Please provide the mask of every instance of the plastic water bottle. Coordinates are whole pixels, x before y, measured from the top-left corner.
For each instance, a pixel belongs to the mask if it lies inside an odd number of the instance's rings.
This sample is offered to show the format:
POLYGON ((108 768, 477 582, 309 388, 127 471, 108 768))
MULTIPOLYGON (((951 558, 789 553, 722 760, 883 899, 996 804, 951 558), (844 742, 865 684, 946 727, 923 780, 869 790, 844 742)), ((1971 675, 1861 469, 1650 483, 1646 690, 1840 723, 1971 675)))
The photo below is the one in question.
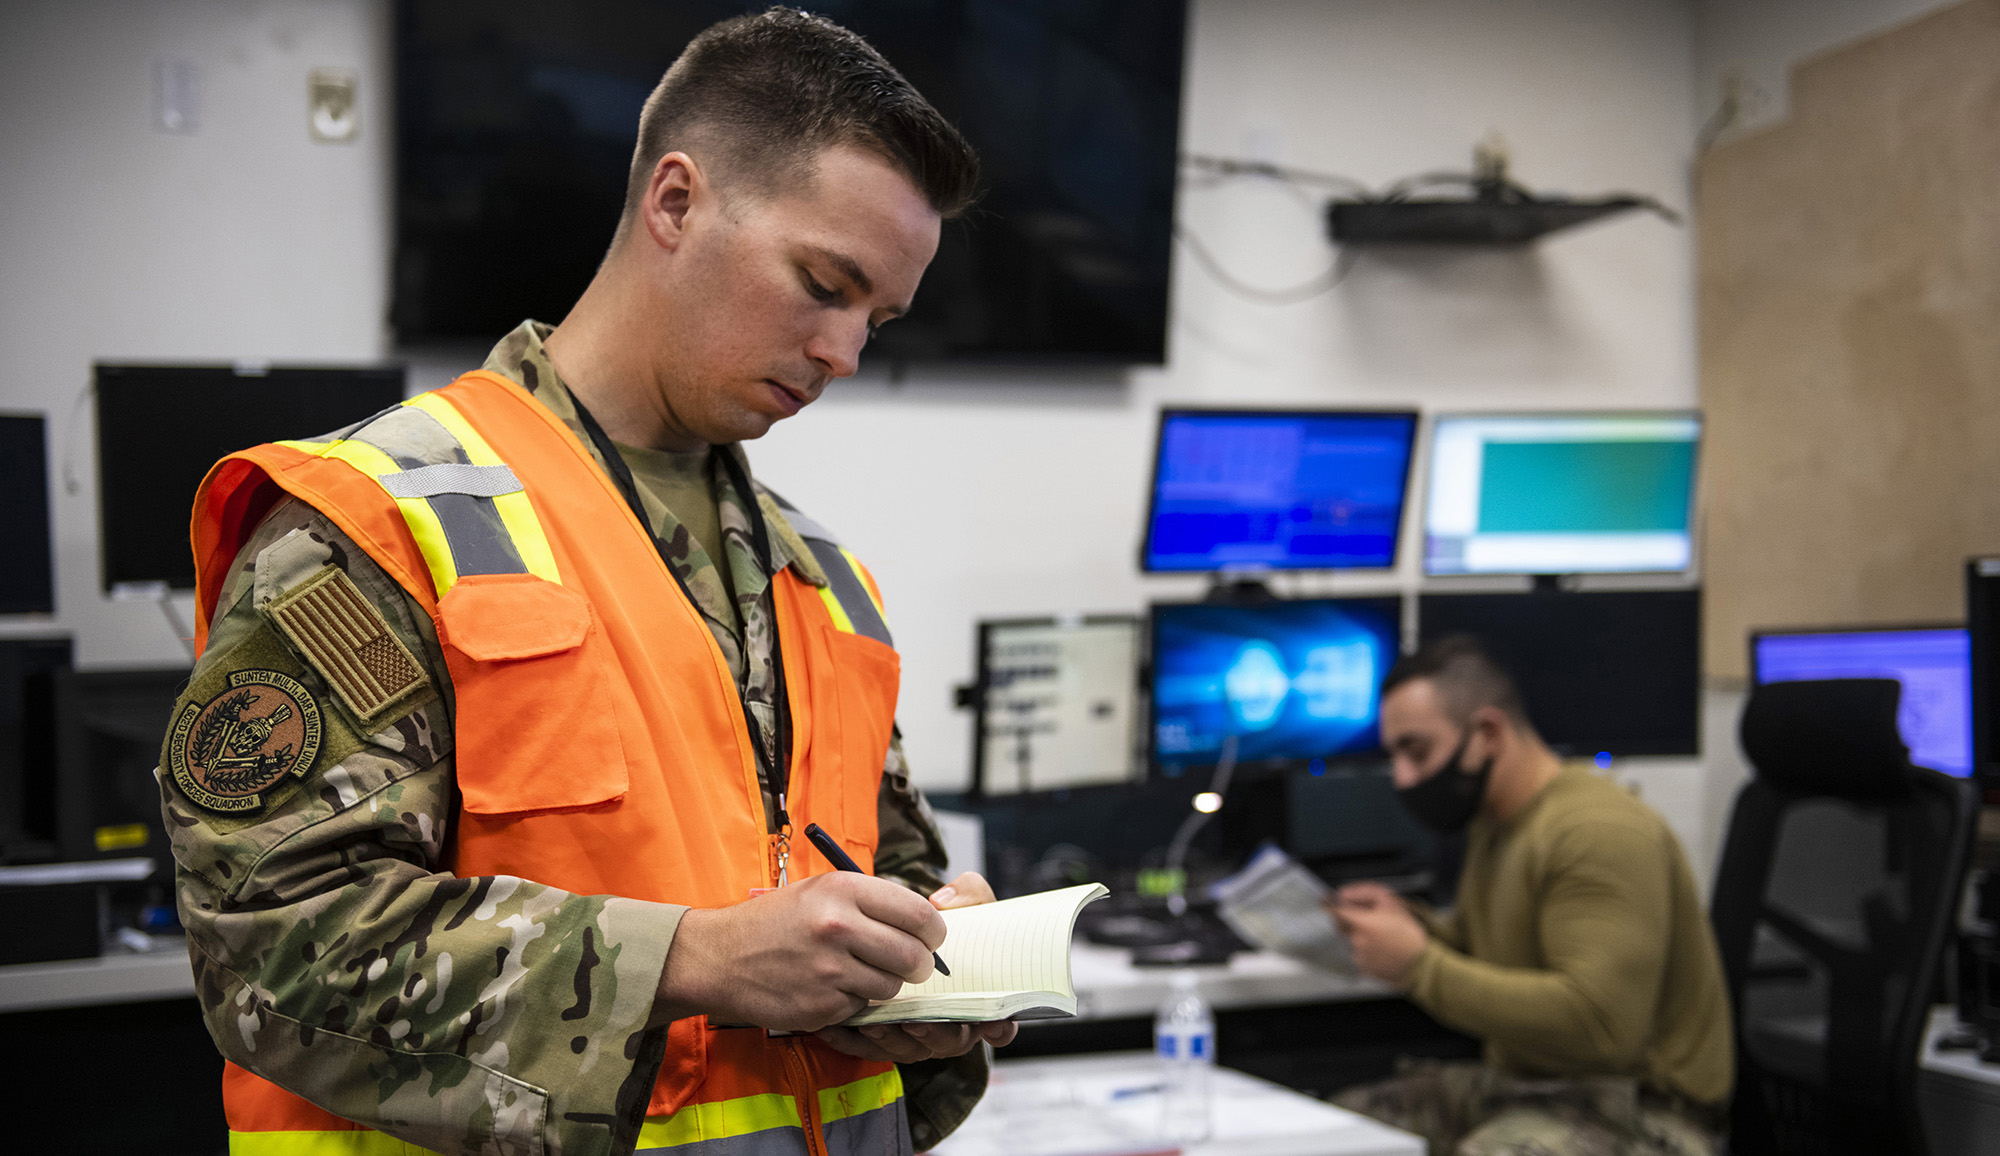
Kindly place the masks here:
POLYGON ((1184 1143, 1206 1140, 1211 1131, 1210 1100, 1211 1072, 1215 1064, 1216 1024, 1211 1009, 1199 994, 1196 977, 1191 971, 1179 970, 1174 973, 1172 990, 1159 1009, 1155 1022, 1155 1049, 1162 1076, 1162 1103, 1161 1131, 1164 1138, 1184 1143))

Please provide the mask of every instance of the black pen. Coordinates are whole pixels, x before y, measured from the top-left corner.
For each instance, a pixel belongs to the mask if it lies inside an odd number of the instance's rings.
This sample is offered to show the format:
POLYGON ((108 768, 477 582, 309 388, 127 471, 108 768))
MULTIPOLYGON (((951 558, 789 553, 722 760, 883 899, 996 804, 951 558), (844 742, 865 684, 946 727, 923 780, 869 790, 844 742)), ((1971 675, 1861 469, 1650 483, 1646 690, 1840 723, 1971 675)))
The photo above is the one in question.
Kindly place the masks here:
MULTIPOLYGON (((865 873, 817 823, 808 823, 805 830, 808 839, 836 869, 844 872, 865 873)), ((951 973, 939 956, 933 951, 934 966, 940 974, 950 978, 951 973)))

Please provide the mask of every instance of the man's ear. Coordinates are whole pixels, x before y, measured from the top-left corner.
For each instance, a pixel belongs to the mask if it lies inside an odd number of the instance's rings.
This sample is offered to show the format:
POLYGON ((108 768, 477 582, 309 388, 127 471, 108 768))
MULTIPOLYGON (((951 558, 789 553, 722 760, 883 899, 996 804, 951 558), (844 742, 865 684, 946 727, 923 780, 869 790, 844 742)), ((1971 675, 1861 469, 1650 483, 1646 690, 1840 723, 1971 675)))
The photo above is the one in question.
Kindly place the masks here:
POLYGON ((674 151, 663 155, 656 163, 637 211, 644 231, 659 248, 670 251, 677 249, 685 238, 689 208, 694 200, 708 191, 704 175, 695 161, 684 152, 674 151))
POLYGON ((1476 708, 1471 719, 1471 724, 1483 752, 1475 759, 1469 751, 1466 762, 1476 764, 1499 756, 1513 738, 1514 733, 1511 721, 1503 710, 1489 705, 1476 708))

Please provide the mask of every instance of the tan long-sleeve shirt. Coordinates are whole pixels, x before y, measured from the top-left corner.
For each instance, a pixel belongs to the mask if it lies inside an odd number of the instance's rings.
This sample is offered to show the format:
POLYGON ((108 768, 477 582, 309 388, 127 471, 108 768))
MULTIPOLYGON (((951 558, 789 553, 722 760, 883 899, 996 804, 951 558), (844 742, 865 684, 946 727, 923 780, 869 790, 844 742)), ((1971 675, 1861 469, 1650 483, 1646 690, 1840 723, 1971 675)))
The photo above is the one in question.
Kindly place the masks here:
POLYGON ((1623 1075, 1708 1105, 1725 1101, 1733 1080, 1733 1049, 1726 991, 1717 948, 1686 857, 1661 817, 1617 785, 1578 766, 1567 768, 1504 825, 1482 815, 1471 827, 1455 912, 1432 922, 1432 938, 1409 974, 1409 997, 1443 1023, 1485 1039, 1487 1062, 1513 1074, 1538 1077, 1623 1075))

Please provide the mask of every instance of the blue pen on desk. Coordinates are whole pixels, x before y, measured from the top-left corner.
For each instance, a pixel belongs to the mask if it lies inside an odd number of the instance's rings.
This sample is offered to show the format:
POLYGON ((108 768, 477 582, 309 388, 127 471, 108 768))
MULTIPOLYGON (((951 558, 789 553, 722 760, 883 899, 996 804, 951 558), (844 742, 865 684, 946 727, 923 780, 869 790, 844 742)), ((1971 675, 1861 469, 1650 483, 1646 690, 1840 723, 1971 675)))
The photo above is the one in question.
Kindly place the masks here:
MULTIPOLYGON (((836 869, 846 872, 863 873, 859 867, 817 823, 808 823, 805 830, 808 839, 836 869)), ((951 972, 939 956, 933 951, 934 966, 940 974, 950 978, 951 972)))

